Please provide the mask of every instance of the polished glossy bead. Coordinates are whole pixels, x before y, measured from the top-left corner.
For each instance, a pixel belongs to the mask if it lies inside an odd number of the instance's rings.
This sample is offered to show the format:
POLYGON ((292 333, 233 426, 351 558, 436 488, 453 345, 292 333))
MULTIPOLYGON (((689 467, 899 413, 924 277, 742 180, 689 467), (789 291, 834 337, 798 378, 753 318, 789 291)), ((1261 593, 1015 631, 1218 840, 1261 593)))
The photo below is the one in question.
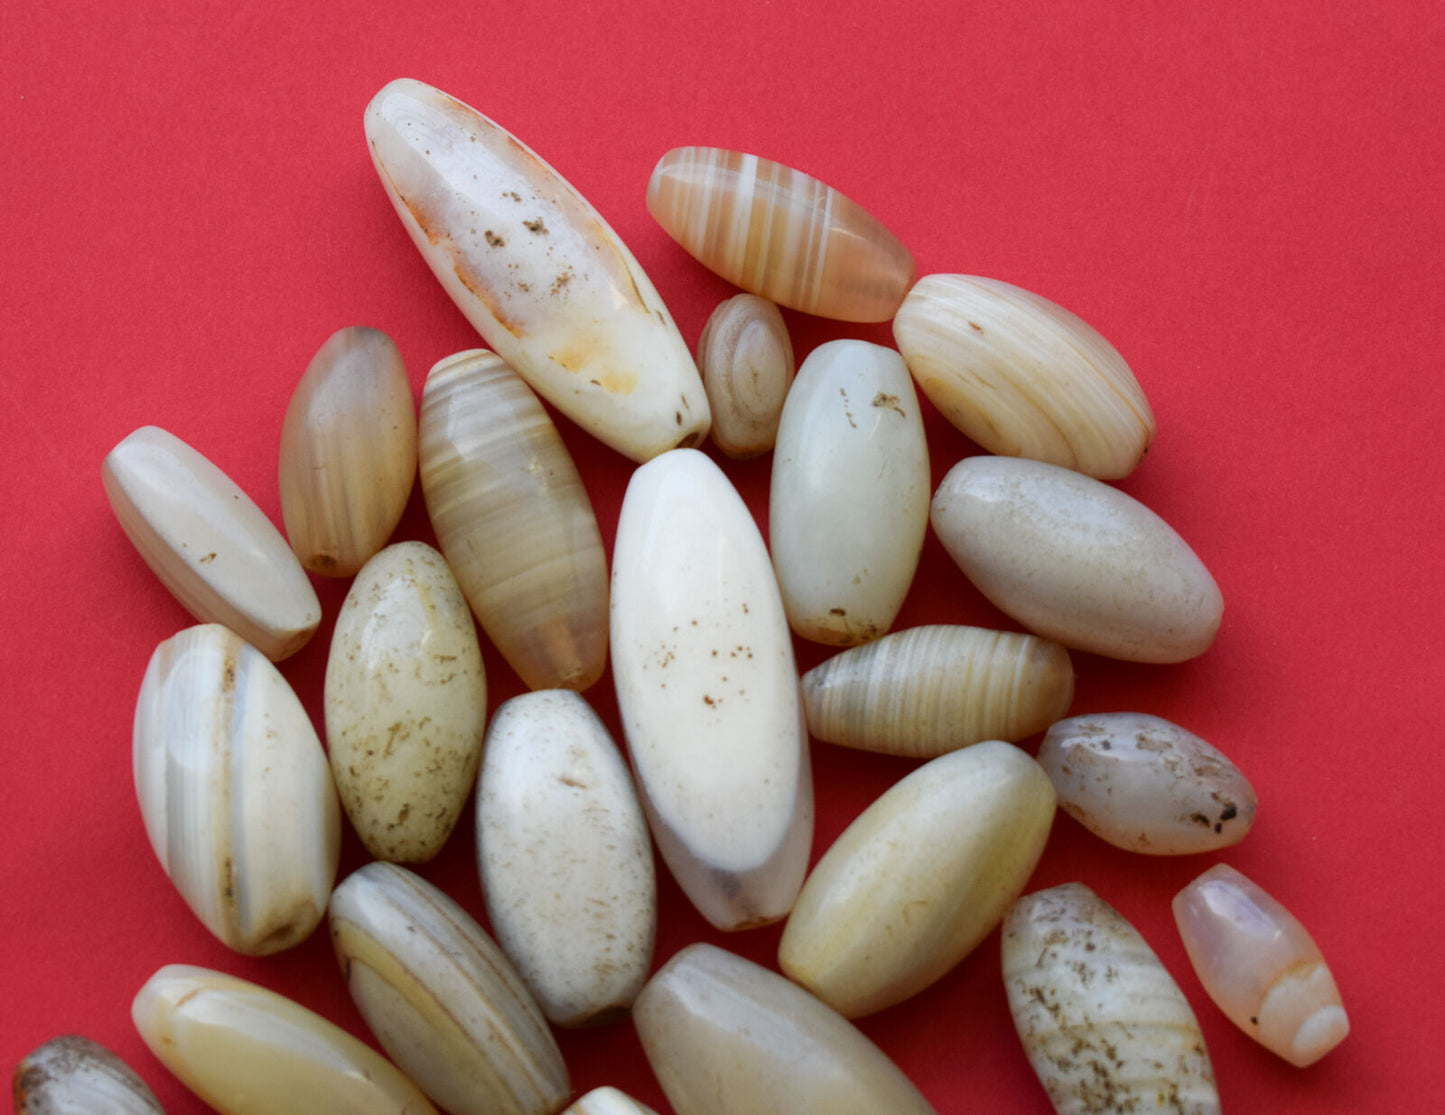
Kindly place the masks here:
POLYGON ((1043 460, 1104 480, 1128 476, 1149 448, 1157 428, 1152 410, 1127 363, 1103 336, 1068 310, 1026 290, 1001 281, 967 275, 938 274, 924 277, 910 290, 894 321, 894 338, 921 390, 948 420, 989 453, 1043 460))
POLYGON ((624 497, 614 549, 611 642, 619 711, 645 811, 659 850, 682 888, 704 916, 718 928, 737 929, 779 920, 790 910, 806 870, 813 825, 812 780, 791 638, 771 563, 752 514, 719 468, 699 450, 676 450, 635 470, 624 497))
POLYGON ((400 78, 378 91, 365 112, 365 131, 373 162, 400 219, 443 287, 492 348, 557 409, 616 450, 640 463, 671 447, 697 445, 709 430, 709 406, 693 359, 664 304, 632 254, 593 207, 552 168, 508 132, 471 107, 421 82, 400 78))
POLYGON ((223 472, 189 445, 161 428, 146 426, 135 430, 108 454, 101 470, 104 490, 121 527, 162 583, 200 623, 215 622, 230 628, 274 662, 298 651, 313 635, 321 619, 320 605, 311 583, 282 535, 252 500, 223 472))
POLYGON ((1058 721, 1050 727, 1036 755, 1058 792, 1060 807, 1101 839, 1129 851, 1159 855, 1190 854, 1215 850, 1238 843, 1249 832, 1258 806, 1255 792, 1239 768, 1205 740, 1162 718, 1140 713, 1122 712, 1086 715, 1058 721))
POLYGON ((317 574, 339 577, 351 576, 387 543, 405 508, 415 480, 417 453, 416 410, 405 366, 393 340, 380 330, 353 325, 334 333, 314 356, 293 393, 283 423, 278 467, 281 509, 291 547, 304 567, 317 574))
POLYGON ((1074 694, 1074 672, 1065 648, 1032 635, 957 625, 929 625, 899 631, 833 656, 802 676, 802 691, 810 734, 817 739, 854 748, 925 759, 989 739, 1016 742, 1042 730, 1066 713, 1074 694))
POLYGON ((440 361, 429 373, 423 393, 420 423, 420 475, 427 508, 440 547, 485 632, 530 689, 587 688, 601 676, 606 664, 608 621, 608 569, 601 536, 585 486, 557 430, 531 390, 498 356, 484 350, 470 350, 440 361))
POLYGON ((329 765, 308 715, 287 681, 267 659, 225 627, 206 625, 189 628, 160 644, 152 655, 137 700, 133 737, 134 781, 142 819, 155 855, 187 904, 208 929, 227 946, 245 954, 264 955, 296 945, 310 934, 324 915, 338 863, 341 831, 339 808, 329 765))
POLYGON ((1084 884, 1071 883, 1026 895, 1011 906, 1002 926, 1002 968, 1008 1002, 1025 1054, 1059 1115, 1094 1115, 1101 1112, 1167 1111, 1179 1115, 1218 1115, 1220 1108, 1213 1070, 1197 1020, 1179 987, 1135 928, 1084 884))
POLYGON ((929 456, 919 407, 907 369, 896 351, 859 340, 837 340, 818 347, 805 360, 785 401, 773 458, 769 511, 769 539, 779 586, 792 630, 806 639, 833 645, 853 645, 880 636, 889 629, 910 587, 927 530, 930 489, 929 456))
POLYGON ((912 255, 876 218, 842 194, 809 175, 755 155, 709 147, 678 147, 664 154, 651 175, 646 196, 648 211, 686 251, 727 281, 779 304, 814 315, 855 322, 885 321, 893 316, 917 274, 912 255))
POLYGON ((30 1052, 17 1064, 12 1078, 15 1115, 162 1115, 164 1111, 149 1087, 120 1057, 99 1043, 79 1035, 65 1035, 52 1039, 30 1052))
POLYGON ((440 553, 420 541, 390 545, 370 559, 356 577, 336 620, 326 671, 324 701, 329 759, 342 805, 363 843, 374 858, 396 862, 425 862, 440 852, 457 821, 480 764, 486 719, 486 680, 474 620, 455 578, 440 553))
POLYGON ((813 995, 768 969, 711 945, 698 943, 681 950, 655 974, 639 997, 633 1015, 647 1057, 676 1115, 932 1115, 933 1108, 894 1063, 856 1027, 813 995))
POLYGON ((1335 981, 1312 937, 1289 911, 1250 879, 1226 864, 1216 864, 1191 882, 1173 900, 1174 914, 1185 948, 1204 989, 1229 1019, 1262 1045, 1299 1068, 1313 1064, 1345 1039, 1351 1029, 1335 981))
POLYGON ((790 336, 777 306, 755 295, 741 293, 717 306, 705 325, 698 344, 697 361, 712 411, 712 442, 729 457, 743 459, 754 457, 773 448, 784 402, 795 372, 794 357, 790 336))
POLYGON ((980 456, 965 459, 951 469, 934 494, 930 519, 942 544, 970 581, 997 607, 1039 635, 1072 648, 1132 661, 1170 663, 1196 657, 1212 644, 1222 618, 1223 600, 1216 582, 1188 544, 1152 510, 1112 486, 1059 466, 1018 458, 980 456))
POLYGON ((613 1087, 606 1086, 592 1089, 564 1110, 561 1115, 658 1115, 654 1110, 613 1087))

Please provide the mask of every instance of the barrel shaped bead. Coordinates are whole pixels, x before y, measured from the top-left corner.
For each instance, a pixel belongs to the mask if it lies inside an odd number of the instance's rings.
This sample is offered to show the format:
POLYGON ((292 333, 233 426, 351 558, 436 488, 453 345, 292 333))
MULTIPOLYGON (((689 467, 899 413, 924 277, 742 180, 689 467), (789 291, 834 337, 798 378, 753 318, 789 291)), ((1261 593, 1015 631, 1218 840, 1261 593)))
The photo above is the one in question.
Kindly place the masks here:
POLYGON ((605 726, 583 697, 566 689, 518 695, 498 708, 487 731, 485 757, 478 787, 476 829, 482 889, 493 931, 551 1022, 565 1027, 602 1023, 626 1012, 649 974, 656 928, 657 904, 651 841, 630 773, 605 726))
POLYGON ((165 1115, 153 1092, 136 1072, 111 1050, 87 1037, 71 1034, 52 1038, 23 1057, 14 1069, 12 1089, 15 1115, 85 1115, 92 1112, 108 1115, 165 1115))
POLYGON ((769 512, 773 563, 790 625, 801 637, 835 646, 861 643, 887 632, 902 605, 913 579, 927 529, 930 489, 929 458, 920 411, 908 371, 896 351, 860 340, 837 340, 818 347, 805 360, 785 401, 773 458, 769 512))
POLYGON ((1204 989, 1231 1021, 1251 1037, 1296 1067, 1308 1067, 1348 1037, 1350 1026, 1336 983, 1316 943, 1295 916, 1254 882, 1227 864, 1216 864, 1187 885, 1173 900, 1174 915, 1187 953, 1204 989))
POLYGON ((791 908, 806 870, 813 827, 812 779, 791 639, 768 553, 751 513, 720 469, 699 450, 676 450, 635 470, 623 501, 614 553, 611 628, 613 667, 619 710, 645 813, 662 856, 693 904, 719 929, 736 929, 780 920, 791 908))
POLYGON ((1130 661, 1170 663, 1197 657, 1212 644, 1222 618, 1223 600, 1214 578, 1180 535, 1146 506, 1110 485, 1056 465, 1019 458, 982 456, 963 459, 949 471, 933 496, 931 519, 936 535, 965 575, 992 603, 1033 632, 1072 648, 1130 661))
POLYGON ((473 617, 449 567, 437 550, 414 540, 386 547, 367 562, 356 577, 338 615, 327 664, 324 701, 329 758, 343 808, 372 857, 393 862, 426 862, 440 851, 457 822, 480 763, 486 719, 486 679, 473 617))
POLYGON ((186 629, 160 644, 151 657, 138 697, 133 734, 133 761, 136 792, 147 835, 161 865, 193 912, 220 941, 240 952, 259 956, 291 947, 307 937, 324 916, 338 864, 340 841, 340 809, 327 760, 305 708, 287 682, 267 659, 225 627, 204 625, 186 629))
POLYGON ((670 149, 653 169, 645 199, 651 215, 689 254, 728 282, 783 306, 818 316, 853 322, 882 322, 894 315, 917 274, 913 257, 900 241, 865 209, 814 177, 768 159, 732 150, 694 146, 670 149))
POLYGON ((159 427, 147 426, 133 431, 106 456, 102 469, 103 487, 118 521, 135 548, 164 585, 199 623, 222 623, 274 661, 281 661, 306 645, 321 621, 321 608, 314 589, 284 537, 254 502, 219 468, 182 440, 159 427))
POLYGON ((405 510, 415 480, 417 453, 416 410, 405 366, 394 342, 382 331, 354 325, 335 332, 315 354, 293 393, 283 421, 278 471, 282 515, 291 547, 306 570, 328 576, 349 577, 386 544, 405 510))
POLYGON ((969 275, 939 274, 924 277, 910 290, 894 321, 894 338, 921 390, 948 420, 989 453, 1042 460, 1101 479, 1119 479, 1131 473, 1147 451, 1156 433, 1155 417, 1132 371, 1117 350, 1091 326, 1064 308, 1036 294, 1001 281, 969 275))
POLYGON ((794 354, 788 329, 776 305, 756 295, 741 293, 719 304, 710 316, 698 341, 697 361, 712 412, 712 441, 723 453, 738 460, 754 457, 773 448, 785 399, 795 374, 794 354))
POLYGON ((586 488, 557 430, 530 388, 495 353, 472 349, 443 360, 431 369, 423 392, 420 423, 420 474, 426 505, 441 550, 486 634, 530 689, 587 688, 601 676, 606 664, 608 621, 608 577, 606 555, 586 488))
POLYGON ((401 78, 380 89, 365 112, 365 131, 374 165, 400 219, 444 289, 487 342, 541 395, 592 435, 638 463, 672 447, 699 444, 709 428, 708 404, 693 358, 660 296, 633 256, 593 206, 532 150, 477 110, 421 82, 401 78))

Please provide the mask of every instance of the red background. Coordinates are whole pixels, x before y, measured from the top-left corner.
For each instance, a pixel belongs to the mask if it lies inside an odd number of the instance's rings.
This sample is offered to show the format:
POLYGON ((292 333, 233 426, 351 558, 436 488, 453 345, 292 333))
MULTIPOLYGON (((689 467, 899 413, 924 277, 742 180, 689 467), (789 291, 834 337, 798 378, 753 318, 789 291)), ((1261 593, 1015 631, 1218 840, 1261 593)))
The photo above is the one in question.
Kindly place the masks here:
MULTIPOLYGON (((130 780, 130 722, 141 675, 154 645, 190 622, 133 552, 107 507, 98 477, 103 454, 139 424, 161 424, 212 458, 279 523, 275 455, 288 396, 316 348, 339 326, 368 323, 397 339, 417 392, 433 362, 479 342, 414 251, 375 178, 362 137, 361 112, 374 91, 398 75, 428 80, 510 127, 590 198, 642 261, 691 344, 728 288, 685 255, 644 211, 645 181, 665 149, 694 142, 752 150, 817 175, 870 209, 915 252, 921 273, 953 270, 1010 280, 1067 306, 1108 336, 1132 365, 1160 420, 1155 448, 1123 487, 1171 521, 1212 569, 1226 597, 1224 626, 1208 654, 1179 667, 1135 666, 1078 654, 1076 713, 1131 708, 1168 716, 1222 747, 1251 777, 1262 803, 1252 835, 1225 855, 1153 860, 1109 849, 1062 815, 1030 889, 1081 878, 1135 922, 1180 982, 1202 1021, 1227 1110, 1340 1112, 1428 1110, 1442 1092, 1440 825, 1441 548, 1442 103, 1445 26, 1438 4, 1277 3, 1265 5, 880 3, 741 0, 689 10, 673 2, 391 5, 167 3, 147 5, 7 4, 0 13, 0 338, 6 543, 0 550, 0 696, 6 835, 0 858, 0 1065, 60 1032, 84 1031, 125 1055, 176 1113, 201 1109, 142 1046, 129 1021, 129 1001, 152 971, 169 961, 212 965, 283 991, 361 1034, 323 931, 292 952, 258 961, 229 954, 188 913, 147 847, 130 780), (1313 1069, 1294 1070, 1237 1032, 1200 992, 1167 909, 1176 889, 1220 857, 1251 875, 1298 914, 1332 962, 1355 1032, 1313 1069)), ((994 935, 938 986, 862 1024, 942 1112, 1050 1110, 1008 1022, 994 935)), ((814 744, 819 816, 813 855, 912 764, 814 744)), ((562 1037, 577 1091, 612 1082, 666 1111, 629 1023, 562 1037)), ((977 596, 931 537, 898 627, 941 620, 1013 626, 977 596)), ((778 928, 725 938, 710 931, 664 875, 657 962, 700 937, 774 964, 778 928)), ((559 418, 610 545, 629 463, 559 418)), ((322 632, 283 668, 318 723, 328 636, 346 584, 324 583, 322 632)), ((450 846, 424 873, 480 915, 469 810, 450 846)), ((892 343, 889 328, 848 326, 787 314, 799 356, 839 335, 892 343)), ((934 480, 974 447, 929 411, 934 480)), ((726 468, 765 523, 767 459, 726 468)), ((488 646, 492 707, 520 684, 488 646)), ((397 537, 432 539, 417 491, 397 537)), ((587 695, 616 732, 609 675, 587 695)), ((342 873, 364 862, 359 842, 347 833, 342 873)), ((799 644, 802 669, 830 652, 799 644)))

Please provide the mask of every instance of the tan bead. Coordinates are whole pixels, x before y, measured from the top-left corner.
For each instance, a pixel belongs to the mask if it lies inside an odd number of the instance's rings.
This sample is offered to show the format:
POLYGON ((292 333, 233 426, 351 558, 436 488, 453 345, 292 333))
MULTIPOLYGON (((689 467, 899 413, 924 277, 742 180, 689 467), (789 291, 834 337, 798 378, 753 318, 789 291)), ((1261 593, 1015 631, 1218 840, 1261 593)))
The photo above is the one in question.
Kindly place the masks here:
POLYGON ((650 176, 646 201, 648 210, 669 235, 705 266, 733 284, 783 306, 824 317, 857 322, 885 321, 893 316, 917 275, 912 255, 877 219, 842 194, 807 174, 755 155, 709 147, 680 147, 665 153, 650 176))
POLYGON ((736 459, 752 458, 773 448, 785 398, 795 373, 793 346, 785 323, 775 304, 753 294, 741 293, 721 303, 708 319, 698 343, 697 361, 712 412, 712 440, 722 452, 736 459))
POLYGON ((366 327, 346 327, 331 336, 313 358, 292 395, 283 423, 278 470, 282 514, 291 547, 304 567, 318 575, 349 577, 386 544, 405 509, 415 479, 417 451, 416 410, 405 367, 394 343, 384 332, 366 327))

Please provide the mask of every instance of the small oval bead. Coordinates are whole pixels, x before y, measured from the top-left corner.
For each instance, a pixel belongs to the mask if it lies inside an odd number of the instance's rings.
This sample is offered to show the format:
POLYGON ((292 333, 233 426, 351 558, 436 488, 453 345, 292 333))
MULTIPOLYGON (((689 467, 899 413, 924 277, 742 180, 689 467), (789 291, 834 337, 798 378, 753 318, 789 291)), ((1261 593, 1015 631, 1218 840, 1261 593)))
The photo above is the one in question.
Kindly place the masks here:
POLYGON ((913 257, 891 232, 853 201, 811 176, 759 156, 724 149, 694 146, 675 148, 661 158, 649 180, 645 204, 656 221, 693 257, 725 280, 783 306, 824 317, 853 322, 884 322, 894 315, 917 274, 913 257))
POLYGON ((771 970, 711 945, 698 942, 679 951, 654 975, 637 1000, 633 1018, 647 1058, 677 1115, 932 1115, 933 1109, 897 1066, 862 1032, 820 1000, 771 970))
POLYGON ((592 1089, 564 1110, 561 1115, 658 1115, 654 1110, 613 1087, 606 1086, 592 1089))
POLYGON ((970 581, 997 607, 1039 635, 1072 648, 1132 661, 1166 663, 1183 661, 1203 653, 1212 644, 1224 610, 1219 588, 1199 558, 1171 527, 1141 503, 1109 485, 1062 467, 1026 459, 982 456, 963 459, 945 476, 932 501, 931 522, 942 544, 970 581))
POLYGON ((356 871, 337 887, 329 913, 332 942, 353 1000, 383 1048, 404 1072, 451 1115, 549 1115, 565 1106, 570 1092, 567 1069, 547 1023, 508 958, 458 903, 416 874, 393 864, 373 862, 356 871))
POLYGON ((476 839, 483 894, 493 930, 550 1021, 562 1026, 592 1025, 625 1014, 649 974, 656 928, 657 904, 651 841, 630 774, 607 729, 582 696, 564 689, 518 695, 498 708, 487 731, 485 755, 477 793, 476 839))
POLYGON ((133 738, 133 771, 140 812, 153 850, 182 897, 205 926, 228 947, 249 955, 265 955, 299 944, 324 916, 338 864, 341 832, 339 808, 329 765, 308 715, 283 675, 262 655, 225 627, 205 625, 187 629, 160 644, 152 655, 137 700, 133 738))
POLYGON ((1145 455, 1156 433, 1155 417, 1131 370, 1114 347, 1093 328, 1063 307, 1012 284, 976 276, 942 274, 925 276, 910 291, 893 322, 896 342, 923 392, 950 422, 990 453, 1031 458, 1070 468, 1102 480, 1127 476, 1145 455))
POLYGON ((1008 911, 1002 930, 1002 971, 1008 1002, 1025 1054, 1059 1115, 1094 1115, 1099 1112, 1168 1110, 1179 1115, 1218 1115, 1220 1106, 1212 1067, 1198 1023, 1184 995, 1147 943, 1127 920, 1082 883, 1070 883, 1021 897, 1008 911))
POLYGON ((386 544, 405 509, 415 479, 417 455, 416 410, 406 370, 394 341, 380 330, 353 325, 334 333, 314 356, 293 393, 283 421, 278 470, 282 516, 293 551, 306 569, 325 576, 349 577, 386 544))
POLYGON ((13 1098, 15 1115, 164 1115, 164 1110, 142 1078, 114 1052, 97 1042, 80 1035, 62 1035, 42 1044, 20 1060, 13 1075, 13 1098))
POLYGON ((900 631, 839 653, 803 675, 802 690, 808 726, 813 738, 844 746, 916 758, 930 758, 989 739, 1015 742, 1042 730, 1067 712, 1074 694, 1074 673, 1068 653, 1062 646, 1031 635, 955 625, 929 625, 900 631))
POLYGON ((1173 901, 1173 911, 1186 951, 1205 991, 1230 1020, 1251 1037, 1293 1065, 1303 1068, 1320 1059, 1348 1036, 1349 1024, 1336 983, 1316 943, 1297 919, 1275 899, 1234 868, 1218 863, 1182 889, 1173 901))
POLYGON ((675 450, 635 470, 623 499, 614 548, 611 640, 618 707, 642 801, 658 849, 689 899, 717 929, 738 929, 780 920, 791 908, 807 868, 813 825, 812 777, 791 638, 769 556, 751 512, 718 466, 698 450, 675 450))
POLYGON ((608 628, 608 564, 591 502, 572 459, 545 410, 527 386, 496 354, 474 349, 444 359, 430 370, 423 393, 420 423, 420 474, 427 508, 440 547, 485 632, 530 689, 587 688, 601 676, 606 664, 608 628))
POLYGON ((769 536, 775 572, 791 628, 801 637, 832 645, 853 645, 882 635, 892 623, 910 587, 927 530, 930 483, 928 451, 920 411, 907 368, 895 351, 860 340, 839 340, 821 345, 806 358, 784 404, 773 460, 769 510, 769 536))
POLYGON ((1048 779, 1030 756, 1008 743, 989 741, 931 760, 884 793, 845 830, 810 873, 782 937, 778 959, 783 972, 848 1018, 860 1017, 898 1003, 937 981, 979 944, 1000 921, 1009 903, 1022 891, 1043 852, 1055 813, 1055 796, 1048 779))
POLYGON ((794 376, 794 353, 786 325, 775 304, 753 294, 741 293, 721 303, 708 319, 698 343, 697 361, 712 412, 712 441, 724 454, 736 459, 747 459, 773 449, 784 401, 794 376))
POLYGON ((117 520, 138 552, 173 596, 201 623, 215 622, 230 628, 275 662, 294 654, 312 637, 321 619, 321 607, 312 585, 284 538, 262 511, 228 476, 192 447, 159 427, 145 426, 128 435, 107 455, 102 468, 102 484, 117 520))
POLYGON ((710 427, 707 399, 692 356, 661 298, 638 262, 595 208, 533 151, 482 113, 436 89, 412 79, 396 79, 379 91, 365 110, 365 133, 375 168, 399 218, 441 285, 485 340, 533 389, 593 436, 638 463, 670 448, 700 444, 710 427))
POLYGON ((372 857, 393 862, 426 862, 440 851, 457 822, 481 760, 486 718, 486 678, 472 614, 443 556, 422 542, 405 542, 387 547, 369 560, 358 574, 337 617, 326 670, 324 700, 329 757, 341 804, 372 857))
POLYGON ((187 1087, 222 1115, 314 1115, 318 1112, 345 1112, 350 1115, 438 1115, 433 1105, 389 1062, 369 1046, 321 1016, 268 989, 216 971, 185 965, 169 965, 159 970, 139 991, 132 1006, 132 1021, 151 1052, 187 1087))
POLYGON ((1238 843, 1249 831, 1257 810, 1257 795, 1239 768, 1204 739, 1162 718, 1141 713, 1123 712, 1081 716, 1059 721, 1049 728, 1036 756, 1056 788, 1061 808, 1099 838, 1128 851, 1160 855, 1190 854, 1215 850, 1238 843))

